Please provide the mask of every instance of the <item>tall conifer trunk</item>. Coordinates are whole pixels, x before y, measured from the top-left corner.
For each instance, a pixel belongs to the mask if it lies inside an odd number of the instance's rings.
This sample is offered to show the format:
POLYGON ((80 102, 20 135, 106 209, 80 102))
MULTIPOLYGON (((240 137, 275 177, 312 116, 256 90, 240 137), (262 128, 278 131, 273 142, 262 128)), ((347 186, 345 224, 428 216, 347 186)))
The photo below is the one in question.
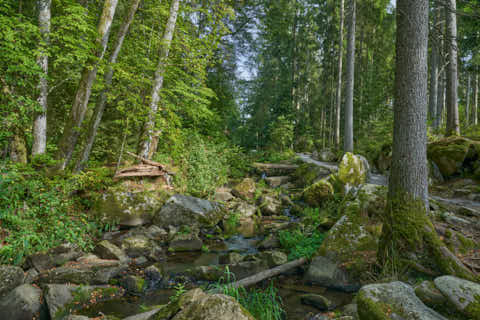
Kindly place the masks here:
POLYGON ((342 84, 343 62, 343 50, 344 28, 344 0, 340 0, 340 24, 339 31, 338 68, 338 77, 336 95, 336 106, 335 111, 336 115, 335 128, 335 145, 338 149, 340 146, 340 138, 341 116, 341 110, 342 88, 342 84))
POLYGON ((460 135, 458 104, 458 64, 457 59, 458 55, 457 38, 456 4, 456 0, 446 0, 445 4, 447 27, 447 36, 445 40, 447 44, 448 64, 446 74, 446 97, 447 119, 446 136, 454 135, 460 135))
POLYGON ((344 152, 353 152, 354 147, 353 138, 353 109, 355 64, 355 38, 356 16, 356 0, 350 0, 349 11, 348 39, 347 50, 347 69, 346 90, 345 113, 345 117, 344 152))

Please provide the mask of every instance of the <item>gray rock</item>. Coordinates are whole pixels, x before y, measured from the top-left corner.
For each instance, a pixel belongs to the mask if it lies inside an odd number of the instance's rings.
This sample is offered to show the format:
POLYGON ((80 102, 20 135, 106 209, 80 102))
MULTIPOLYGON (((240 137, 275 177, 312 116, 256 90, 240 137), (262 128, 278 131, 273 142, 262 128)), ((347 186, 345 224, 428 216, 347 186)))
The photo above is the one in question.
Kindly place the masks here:
POLYGON ((161 309, 162 308, 156 308, 156 309, 146 312, 128 317, 123 319, 124 320, 151 320, 153 316, 157 314, 161 309))
POLYGON ((328 299, 321 295, 315 294, 305 294, 300 297, 302 303, 306 305, 310 305, 320 310, 321 311, 328 311, 333 309, 334 308, 334 304, 328 299))
POLYGON ((154 224, 160 227, 168 227, 169 225, 178 227, 187 225, 191 227, 210 226, 216 226, 223 216, 222 211, 218 203, 183 195, 176 195, 172 196, 155 216, 154 220, 154 224))
POLYGON ((337 160, 337 156, 329 149, 325 149, 318 151, 316 154, 314 153, 313 157, 320 161, 327 162, 334 162, 337 160))
POLYGON ((274 188, 278 187, 289 182, 292 178, 289 176, 279 176, 275 177, 269 177, 265 178, 266 183, 271 187, 274 188))
POLYGON ((264 195, 266 196, 263 196, 259 199, 260 207, 261 212, 265 215, 278 215, 282 214, 282 208, 283 210, 282 202, 274 197, 269 195, 264 195))
POLYGON ((15 288, 23 284, 25 279, 25 275, 22 269, 18 267, 14 266, 4 265, 0 265, 0 297, 5 295, 15 288))
POLYGON ((195 234, 189 233, 177 233, 173 238, 170 243, 169 248, 170 251, 198 251, 202 249, 203 243, 201 239, 195 234))
POLYGON ((240 254, 236 252, 231 252, 219 258, 221 264, 234 264, 242 262, 245 258, 245 256, 240 254))
POLYGON ((348 275, 340 268, 338 264, 325 257, 319 256, 313 259, 309 267, 305 276, 305 280, 311 283, 329 288, 335 289, 347 292, 355 292, 360 288, 360 284, 359 284, 351 279, 349 279, 348 275))
POLYGON ((391 282, 393 283, 373 284, 362 287, 357 296, 358 312, 360 320, 375 320, 392 319, 415 320, 448 320, 435 311, 425 306, 422 302, 416 295, 412 287, 402 282, 391 282))
POLYGON ((37 271, 42 272, 49 269, 60 266, 64 264, 69 261, 75 260, 84 254, 82 252, 75 244, 66 243, 51 249, 46 252, 42 253, 37 253, 32 255, 27 258, 27 264, 35 268, 37 271))
POLYGON ((215 201, 222 202, 227 202, 233 199, 234 199, 234 197, 230 191, 217 191, 214 196, 215 201))
POLYGON ((238 205, 234 210, 236 213, 240 214, 241 217, 245 217, 246 218, 251 217, 255 215, 257 211, 257 207, 255 206, 242 201, 238 205))
POLYGON ((480 284, 451 276, 444 276, 435 279, 434 281, 435 285, 459 311, 472 318, 473 319, 480 319, 480 284))
POLYGON ((122 279, 121 278, 120 285, 127 290, 127 292, 135 294, 139 294, 143 292, 144 291, 146 287, 145 286, 146 284, 144 279, 138 276, 134 275, 127 275, 127 276, 122 279))
POLYGON ((355 303, 351 303, 349 304, 344 306, 342 310, 342 314, 345 316, 349 316, 353 318, 351 319, 358 319, 358 311, 357 304, 355 303))
POLYGON ((25 284, 16 288, 3 298, 0 300, 0 319, 11 320, 31 320, 38 316, 43 317, 43 312, 42 293, 41 289, 31 286, 33 285, 25 284))
POLYGON ((150 241, 147 237, 139 235, 141 236, 134 236, 126 238, 122 242, 122 248, 128 256, 132 258, 136 258, 142 256, 148 256, 152 249, 152 245, 150 241))
POLYGON ((439 307, 444 307, 447 302, 447 298, 437 289, 432 281, 424 281, 415 288, 415 293, 420 300, 425 304, 430 307, 436 309, 439 307))
POLYGON ((155 225, 151 225, 146 231, 145 234, 149 239, 157 241, 164 242, 168 240, 168 233, 166 230, 155 225))
POLYGON ((280 248, 280 243, 277 237, 271 234, 259 243, 258 248, 262 250, 266 250, 280 248))
POLYGON ((107 240, 102 241, 96 245, 94 252, 97 256, 103 259, 107 259, 118 260, 122 262, 127 262, 129 259, 125 252, 118 247, 107 240))
POLYGON ((232 194, 235 196, 244 200, 249 200, 254 198, 256 190, 256 185, 254 180, 250 178, 245 178, 232 189, 232 194))
POLYGON ((31 268, 25 272, 25 279, 24 283, 29 284, 33 283, 36 279, 39 274, 39 273, 35 268, 31 268))
POLYGON ((266 251, 259 254, 259 258, 266 261, 270 269, 277 266, 282 265, 288 262, 288 258, 286 254, 280 251, 266 251))
POLYGON ((75 315, 69 315, 65 317, 61 320, 90 320, 90 318, 85 316, 75 315))

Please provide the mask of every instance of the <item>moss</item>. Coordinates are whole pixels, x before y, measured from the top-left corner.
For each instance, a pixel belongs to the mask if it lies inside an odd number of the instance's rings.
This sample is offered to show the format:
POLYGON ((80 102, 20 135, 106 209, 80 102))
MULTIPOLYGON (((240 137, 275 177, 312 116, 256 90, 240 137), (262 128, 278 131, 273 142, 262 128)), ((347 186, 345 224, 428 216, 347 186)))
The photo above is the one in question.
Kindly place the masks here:
POLYGON ((334 192, 333 187, 328 181, 323 179, 318 182, 305 189, 303 196, 305 200, 309 205, 317 207, 322 205, 323 202, 333 197, 334 192))
POLYGON ((359 320, 387 320, 391 319, 390 316, 391 310, 389 306, 381 302, 376 302, 371 299, 367 297, 366 293, 361 291, 357 297, 358 310, 359 320))
POLYGON ((465 237, 462 234, 458 233, 457 234, 457 238, 459 241, 462 247, 460 248, 463 253, 465 253, 472 249, 473 249, 476 247, 476 243, 472 240, 465 237))
POLYGON ((366 169, 361 159, 351 153, 347 152, 344 156, 339 166, 338 176, 339 180, 343 182, 344 185, 358 186, 366 182, 366 173, 367 175, 366 169))

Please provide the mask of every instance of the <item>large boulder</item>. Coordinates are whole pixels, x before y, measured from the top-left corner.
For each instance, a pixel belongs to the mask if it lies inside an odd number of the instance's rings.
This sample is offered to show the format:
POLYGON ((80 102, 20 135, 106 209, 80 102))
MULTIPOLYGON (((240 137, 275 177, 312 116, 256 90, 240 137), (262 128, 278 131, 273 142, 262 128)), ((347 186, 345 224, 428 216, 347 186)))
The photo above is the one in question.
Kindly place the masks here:
POLYGON ((256 189, 256 185, 254 180, 250 178, 246 178, 232 188, 232 194, 239 198, 243 199, 244 200, 250 200, 254 198, 255 196, 256 189))
POLYGON ((334 193, 334 189, 331 183, 327 179, 323 179, 313 184, 304 190, 303 197, 306 203, 313 207, 317 207, 321 206, 323 202, 332 198, 334 193))
POLYGON ((332 172, 329 167, 323 167, 316 164, 310 163, 306 163, 299 166, 293 174, 293 178, 297 186, 303 187, 307 187, 311 185, 317 181, 324 178, 328 177, 332 172))
POLYGON ((324 149, 317 152, 314 152, 314 158, 318 159, 319 161, 328 162, 335 162, 337 159, 337 155, 330 149, 324 149))
POLYGON ((265 195, 259 198, 259 206, 262 213, 263 214, 267 216, 276 215, 281 215, 283 210, 283 206, 281 200, 277 199, 275 196, 271 195, 265 195))
POLYGON ((373 284, 362 287, 357 296, 358 314, 360 320, 382 320, 391 319, 414 320, 448 320, 435 311, 424 305, 420 299, 416 296, 413 288, 406 284, 401 282, 391 282, 393 283, 373 284))
POLYGON ((107 240, 102 241, 96 245, 94 252, 96 254, 101 258, 104 259, 118 260, 122 262, 127 262, 128 258, 124 251, 118 247, 107 240))
POLYGON ((218 203, 189 196, 177 194, 168 199, 166 203, 156 214, 153 221, 155 225, 166 228, 166 227, 171 226, 178 227, 187 225, 191 227, 215 226, 222 219, 223 215, 222 209, 218 203))
POLYGON ((0 297, 1 297, 9 293, 10 291, 24 283, 25 275, 22 269, 18 267, 14 266, 4 265, 0 265, 0 297))
POLYGON ((435 285, 450 302, 451 304, 455 306, 457 310, 463 313, 470 318, 476 320, 480 320, 480 284, 458 278, 451 276, 445 276, 434 279, 435 285))
POLYGON ((319 256, 314 258, 310 264, 306 274, 305 275, 305 279, 308 283, 312 283, 320 286, 348 292, 355 292, 360 288, 360 284, 348 275, 339 264, 332 261, 325 257, 319 256))
POLYGON ((450 137, 428 144, 428 158, 437 165, 444 178, 448 178, 461 173, 465 166, 477 159, 480 153, 480 142, 461 137, 450 137))
POLYGON ((182 296, 178 303, 180 309, 171 320, 255 320, 253 316, 232 297, 220 294, 208 294, 199 289, 193 289, 182 296))
POLYGON ((347 152, 343 157, 339 165, 338 176, 339 180, 346 186, 353 187, 357 187, 365 183, 368 175, 368 168, 363 157, 355 155, 349 152, 347 152))
POLYGON ((42 290, 29 284, 25 284, 16 288, 12 291, 0 301, 0 319, 17 320, 28 320, 45 318, 42 298, 42 290))
POLYGON ((134 185, 129 180, 108 189, 105 193, 101 194, 95 204, 93 209, 94 213, 107 223, 112 224, 118 224, 131 227, 147 224, 152 220, 154 213, 160 209, 170 195, 163 189, 152 189, 150 190, 138 187, 138 184, 134 185))
POLYGON ((69 261, 75 260, 76 259, 83 255, 83 253, 78 246, 70 243, 66 243, 51 249, 46 252, 41 252, 30 255, 27 259, 27 266, 35 268, 38 272, 42 272, 49 269, 60 266, 69 261))
POLYGON ((422 282, 422 283, 415 287, 415 293, 420 300, 425 304, 430 307, 437 310, 444 308, 447 304, 447 299, 438 289, 432 281, 427 281, 427 280, 422 282))

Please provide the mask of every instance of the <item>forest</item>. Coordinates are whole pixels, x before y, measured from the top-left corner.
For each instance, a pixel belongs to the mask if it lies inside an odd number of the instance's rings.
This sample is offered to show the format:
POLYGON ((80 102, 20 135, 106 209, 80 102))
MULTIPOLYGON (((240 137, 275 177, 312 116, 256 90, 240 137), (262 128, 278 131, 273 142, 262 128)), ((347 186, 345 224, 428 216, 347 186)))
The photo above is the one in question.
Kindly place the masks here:
POLYGON ((479 119, 480 33, 480 0, 0 0, 0 319, 19 320, 279 320, 480 320, 480 128, 479 119))

